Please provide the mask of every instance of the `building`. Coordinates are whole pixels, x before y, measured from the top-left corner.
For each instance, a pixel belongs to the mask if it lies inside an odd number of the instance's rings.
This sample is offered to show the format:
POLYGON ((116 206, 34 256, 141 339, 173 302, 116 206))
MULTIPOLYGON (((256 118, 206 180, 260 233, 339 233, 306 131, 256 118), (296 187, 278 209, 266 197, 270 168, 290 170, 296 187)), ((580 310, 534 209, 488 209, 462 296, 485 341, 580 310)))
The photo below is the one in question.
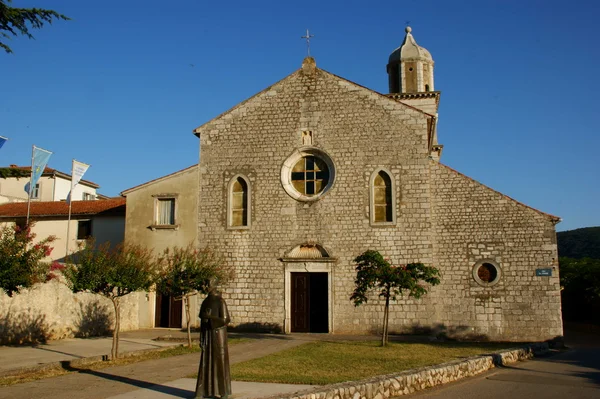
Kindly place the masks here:
MULTIPOLYGON (((162 254, 165 249, 175 246, 179 247, 196 246, 197 224, 197 214, 198 169, 197 164, 187 168, 126 190, 121 193, 126 199, 125 241, 151 248, 156 255, 162 254)), ((151 311, 150 319, 154 322, 153 327, 166 327, 177 328, 182 326, 183 319, 182 304, 181 298, 166 297, 152 292, 148 295, 151 311)), ((191 315, 197 315, 199 310, 197 301, 191 301, 191 315)), ((193 324, 197 324, 198 320, 195 316, 193 324)))
MULTIPOLYGON (((71 189, 71 175, 59 171, 45 166, 44 171, 38 181, 32 192, 32 201, 65 201, 71 189)), ((23 166, 11 165, 7 168, 0 169, 11 169, 22 173, 24 177, 7 177, 0 179, 0 203, 27 201, 28 195, 25 189, 25 185, 29 183, 29 177, 31 170, 31 166, 23 166)), ((84 200, 106 199, 106 197, 96 193, 99 186, 95 183, 85 180, 80 180, 79 184, 74 188, 73 201, 84 200)))
MULTIPOLYGON (((50 259, 61 261, 65 258, 67 247, 67 238, 69 242, 69 254, 76 252, 79 244, 88 238, 93 237, 98 245, 108 242, 115 245, 123 242, 125 226, 125 206, 126 202, 124 198, 117 198, 108 200, 88 201, 73 201, 71 205, 71 218, 69 224, 69 204, 63 201, 54 201, 32 202, 30 208, 30 221, 35 223, 32 229, 39 239, 53 235, 57 237, 50 259)), ((0 228, 16 224, 24 226, 26 222, 28 203, 24 202, 13 202, 0 205, 0 228)))
POLYGON ((223 290, 235 326, 282 330, 288 332, 371 333, 381 328, 383 308, 375 293, 368 304, 355 308, 349 299, 354 287, 355 257, 369 249, 378 250, 395 265, 419 261, 441 270, 441 283, 419 300, 403 298, 390 306, 390 333, 430 330, 452 336, 472 336, 496 340, 524 341, 549 339, 562 335, 562 328, 555 226, 561 219, 526 206, 440 163, 443 146, 438 143, 437 111, 441 93, 434 88, 434 60, 429 52, 418 45, 408 27, 403 44, 391 54, 387 66, 390 94, 381 94, 318 68, 314 59, 307 56, 300 69, 193 131, 200 139, 198 206, 198 243, 220 250, 235 267, 236 279, 223 290))

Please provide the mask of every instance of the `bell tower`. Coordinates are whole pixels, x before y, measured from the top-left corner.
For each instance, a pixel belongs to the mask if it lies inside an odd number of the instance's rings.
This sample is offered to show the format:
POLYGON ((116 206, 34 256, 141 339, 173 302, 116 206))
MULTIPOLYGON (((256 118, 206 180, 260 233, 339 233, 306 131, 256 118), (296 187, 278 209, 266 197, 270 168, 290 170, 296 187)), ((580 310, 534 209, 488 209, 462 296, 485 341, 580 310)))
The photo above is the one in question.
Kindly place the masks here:
POLYGON ((429 124, 429 150, 431 158, 439 160, 443 147, 437 143, 437 126, 440 92, 434 90, 434 61, 429 51, 417 44, 413 36, 411 27, 407 26, 405 29, 406 35, 401 45, 391 53, 387 66, 389 89, 388 97, 419 109, 431 116, 429 124))
POLYGON ((429 92, 434 91, 434 73, 433 75, 434 62, 429 51, 417 44, 411 32, 411 27, 407 26, 405 30, 406 34, 403 42, 400 47, 393 51, 389 58, 387 69, 389 84, 389 90, 390 94, 401 93, 412 93, 429 92))

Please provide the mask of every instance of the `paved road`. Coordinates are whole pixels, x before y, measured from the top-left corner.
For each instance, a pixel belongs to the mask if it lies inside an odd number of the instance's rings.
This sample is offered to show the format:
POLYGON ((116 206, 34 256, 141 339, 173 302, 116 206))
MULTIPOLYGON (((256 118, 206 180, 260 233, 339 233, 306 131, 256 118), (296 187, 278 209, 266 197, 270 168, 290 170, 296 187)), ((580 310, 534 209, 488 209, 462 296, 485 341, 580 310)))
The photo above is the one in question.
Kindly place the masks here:
POLYGON ((572 350, 558 354, 515 364, 509 367, 493 369, 479 376, 402 397, 413 399, 431 399, 438 398, 451 399, 455 398, 466 399, 476 398, 497 399, 530 399, 534 398, 563 399, 600 399, 600 337, 572 332, 568 332, 566 343, 572 350))

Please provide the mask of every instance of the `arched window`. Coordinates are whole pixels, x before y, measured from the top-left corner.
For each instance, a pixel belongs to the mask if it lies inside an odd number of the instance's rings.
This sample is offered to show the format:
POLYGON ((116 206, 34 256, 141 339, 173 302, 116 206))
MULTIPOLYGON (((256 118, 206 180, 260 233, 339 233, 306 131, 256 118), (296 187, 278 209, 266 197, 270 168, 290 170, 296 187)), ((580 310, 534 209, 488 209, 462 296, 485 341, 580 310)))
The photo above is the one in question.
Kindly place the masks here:
POLYGON ((239 174, 230 181, 228 189, 229 193, 228 204, 229 209, 228 212, 228 226, 234 228, 242 228, 250 226, 250 186, 248 180, 239 174))
POLYGON ((395 205, 393 183, 389 173, 383 170, 378 170, 371 177, 371 208, 370 212, 371 216, 371 223, 376 224, 384 223, 385 224, 393 224, 395 221, 395 205))

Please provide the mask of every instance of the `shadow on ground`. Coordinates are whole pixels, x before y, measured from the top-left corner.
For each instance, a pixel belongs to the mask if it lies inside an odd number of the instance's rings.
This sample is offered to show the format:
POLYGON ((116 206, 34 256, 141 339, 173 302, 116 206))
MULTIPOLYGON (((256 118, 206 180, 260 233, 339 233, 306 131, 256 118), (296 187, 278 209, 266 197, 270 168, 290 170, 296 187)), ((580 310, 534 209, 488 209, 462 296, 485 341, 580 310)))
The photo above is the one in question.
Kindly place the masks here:
POLYGON ((74 372, 91 375, 113 381, 115 381, 142 389, 147 389, 158 392, 184 398, 193 397, 195 392, 183 389, 157 384, 153 382, 144 381, 122 376, 115 375, 99 371, 82 369, 76 367, 72 367, 68 361, 63 361, 61 364, 63 369, 70 372, 74 372))

